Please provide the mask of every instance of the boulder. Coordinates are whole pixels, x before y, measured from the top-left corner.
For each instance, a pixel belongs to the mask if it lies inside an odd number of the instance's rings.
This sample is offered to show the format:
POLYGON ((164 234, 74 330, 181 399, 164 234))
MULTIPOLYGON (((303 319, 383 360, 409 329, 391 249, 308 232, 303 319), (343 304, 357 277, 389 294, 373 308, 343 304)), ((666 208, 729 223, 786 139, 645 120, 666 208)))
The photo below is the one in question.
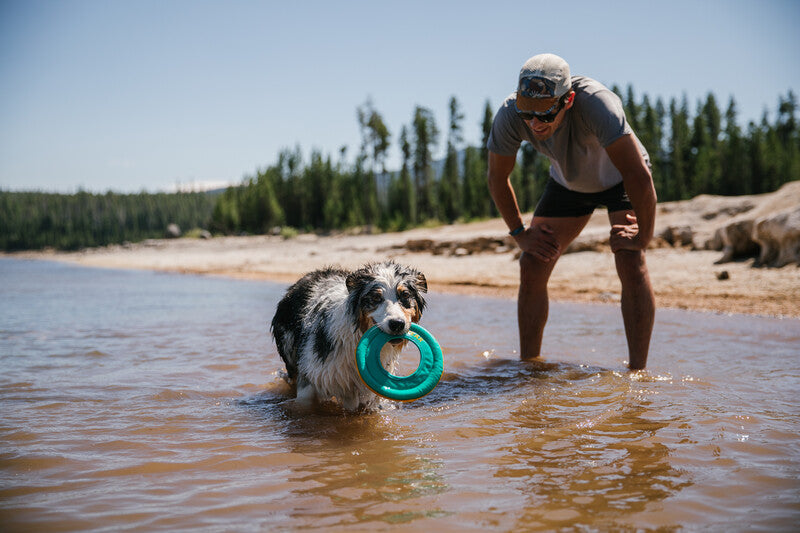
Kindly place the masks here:
POLYGON ((707 249, 716 249, 721 243, 723 254, 717 264, 744 257, 758 256, 758 264, 764 266, 780 266, 797 261, 797 234, 800 230, 797 212, 800 208, 800 180, 784 184, 777 192, 751 197, 759 200, 756 206, 726 222, 717 228, 713 237, 704 243, 707 249))
POLYGON ((170 223, 167 227, 165 233, 165 238, 177 238, 181 237, 182 233, 180 227, 174 223, 170 223))
POLYGON ((753 220, 747 219, 743 219, 731 223, 718 229, 714 236, 722 243, 723 256, 715 263, 720 264, 744 257, 749 257, 757 254, 759 250, 758 244, 752 238, 753 220))
POLYGON ((663 230, 659 236, 671 246, 676 247, 693 246, 694 233, 691 226, 686 225, 679 226, 669 226, 663 230))
POLYGON ((779 267, 794 263, 800 266, 800 206, 755 220, 752 230, 752 238, 761 247, 758 261, 760 265, 779 267))

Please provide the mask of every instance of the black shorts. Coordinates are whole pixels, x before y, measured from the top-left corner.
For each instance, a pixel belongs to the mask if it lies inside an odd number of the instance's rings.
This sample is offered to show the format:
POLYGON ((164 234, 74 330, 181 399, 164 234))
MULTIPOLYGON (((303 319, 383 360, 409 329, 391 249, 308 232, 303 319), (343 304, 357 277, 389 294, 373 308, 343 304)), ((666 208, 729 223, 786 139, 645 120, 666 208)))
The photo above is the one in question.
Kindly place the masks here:
POLYGON ((549 178, 535 211, 534 216, 543 217, 580 217, 590 214, 599 206, 605 206, 609 213, 619 211, 634 210, 625 191, 623 182, 607 190, 595 193, 583 193, 572 191, 566 188, 549 178))

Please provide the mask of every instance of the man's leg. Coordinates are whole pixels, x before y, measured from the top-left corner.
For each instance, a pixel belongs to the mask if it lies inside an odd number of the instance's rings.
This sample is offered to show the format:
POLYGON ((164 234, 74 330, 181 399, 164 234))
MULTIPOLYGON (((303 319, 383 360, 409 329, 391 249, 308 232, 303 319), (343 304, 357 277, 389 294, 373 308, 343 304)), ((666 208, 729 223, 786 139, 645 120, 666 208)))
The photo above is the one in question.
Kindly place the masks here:
MULTIPOLYGON (((628 346, 629 356, 629 366, 631 370, 643 369, 646 365, 655 314, 655 299, 646 264, 644 251, 621 250, 615 254, 616 267, 622 287, 621 306, 628 346)), ((619 211, 608 214, 611 224, 625 224, 625 214, 633 211, 619 211)))
MULTIPOLYGON (((540 356, 543 333, 549 311, 549 303, 547 285, 551 274, 558 258, 545 263, 524 252, 520 259, 520 283, 518 301, 518 320, 520 340, 520 357, 524 360, 532 359, 540 356)), ((591 215, 579 217, 565 217, 561 218, 541 217, 534 217, 533 225, 544 224, 550 227, 559 243, 562 253, 581 231, 585 226, 591 215)))

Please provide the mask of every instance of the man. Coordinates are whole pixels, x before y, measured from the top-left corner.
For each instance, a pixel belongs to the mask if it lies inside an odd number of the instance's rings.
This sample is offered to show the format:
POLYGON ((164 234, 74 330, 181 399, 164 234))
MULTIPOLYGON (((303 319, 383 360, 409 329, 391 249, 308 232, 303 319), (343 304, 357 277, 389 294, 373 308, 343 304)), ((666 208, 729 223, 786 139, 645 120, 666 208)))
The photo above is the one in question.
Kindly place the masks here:
POLYGON ((606 205, 611 228, 610 243, 622 289, 621 306, 629 353, 629 369, 645 368, 655 313, 654 297, 645 261, 645 250, 653 235, 655 218, 656 196, 646 151, 628 124, 619 98, 599 82, 585 77, 571 77, 568 63, 554 54, 542 54, 529 58, 520 71, 517 90, 506 99, 496 115, 488 141, 488 183, 493 200, 521 251, 518 314, 522 360, 540 356, 543 333, 549 310, 547 284, 558 258, 583 229, 597 206, 606 205), (550 160, 550 176, 529 228, 525 228, 510 179, 521 141, 527 141, 550 160))

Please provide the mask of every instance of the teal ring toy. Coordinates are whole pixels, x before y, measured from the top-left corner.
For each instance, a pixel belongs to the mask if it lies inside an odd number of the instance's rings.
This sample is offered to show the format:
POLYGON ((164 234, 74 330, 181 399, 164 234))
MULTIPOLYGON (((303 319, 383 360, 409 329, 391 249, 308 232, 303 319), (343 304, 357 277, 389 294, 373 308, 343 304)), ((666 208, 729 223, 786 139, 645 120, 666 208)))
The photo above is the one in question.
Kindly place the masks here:
POLYGON ((409 332, 404 335, 389 335, 376 326, 371 327, 363 336, 358 345, 355 353, 358 372, 365 385, 377 394, 391 400, 410 401, 420 398, 432 391, 438 383, 443 373, 443 359, 441 347, 432 335, 418 324, 412 323, 409 332), (408 376, 398 376, 391 374, 381 366, 380 353, 386 341, 399 338, 405 339, 415 344, 420 353, 420 361, 417 370, 408 376))

